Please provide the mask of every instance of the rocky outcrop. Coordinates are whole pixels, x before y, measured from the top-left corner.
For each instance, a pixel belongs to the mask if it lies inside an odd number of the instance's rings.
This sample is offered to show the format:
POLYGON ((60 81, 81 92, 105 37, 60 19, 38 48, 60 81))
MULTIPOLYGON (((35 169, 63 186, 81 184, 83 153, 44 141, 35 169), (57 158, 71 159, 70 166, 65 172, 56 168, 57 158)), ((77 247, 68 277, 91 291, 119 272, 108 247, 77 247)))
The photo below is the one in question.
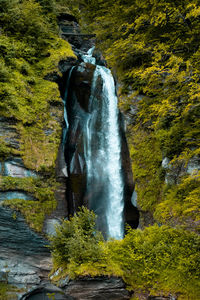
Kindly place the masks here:
POLYGON ((130 156, 129 150, 125 134, 125 123, 124 118, 121 112, 119 114, 120 131, 121 135, 121 148, 122 164, 122 168, 124 179, 124 214, 125 222, 133 228, 137 228, 139 224, 139 212, 136 207, 136 203, 134 203, 131 201, 134 189, 133 177, 131 165, 130 156))
POLYGON ((90 96, 92 80, 95 67, 96 66, 83 63, 81 65, 76 67, 73 71, 72 76, 70 82, 70 87, 68 99, 71 99, 67 103, 67 109, 69 118, 68 120, 70 125, 68 131, 68 137, 67 142, 65 146, 65 156, 68 168, 68 172, 69 176, 68 181, 67 198, 69 206, 69 214, 74 214, 80 206, 88 204, 84 200, 84 195, 86 188, 86 164, 84 154, 84 144, 83 125, 80 117, 87 113, 89 109, 88 105, 90 96))
POLYGON ((80 300, 87 300, 91 299, 100 300, 107 299, 112 300, 121 300, 130 299, 131 293, 126 290, 124 282, 121 279, 113 277, 110 278, 104 277, 89 278, 85 277, 85 278, 77 280, 71 281, 68 284, 65 288, 65 293, 70 295, 75 298, 73 299, 80 300))
POLYGON ((48 244, 46 240, 30 229, 20 214, 14 212, 10 209, 4 207, 0 207, 0 272, 0 281, 2 281, 20 288, 27 289, 34 285, 40 284, 43 280, 47 280, 51 265, 50 253, 47 247, 48 244))
POLYGON ((47 300, 51 299, 58 300, 74 300, 74 298, 65 294, 62 289, 61 289, 56 286, 49 284, 41 286, 40 286, 30 291, 21 297, 20 300, 42 300, 40 299, 47 300))
POLYGON ((37 173, 33 171, 26 168, 23 163, 22 159, 19 157, 14 157, 10 156, 9 158, 4 161, 0 162, 0 175, 3 176, 7 176, 20 178, 29 177, 36 177, 37 175, 37 173))
MULTIPOLYGON (((29 228, 24 219, 19 213, 15 212, 9 208, 2 206, 3 200, 22 199, 27 201, 30 200, 35 201, 33 196, 21 190, 9 190, 0 192, 0 268, 1 272, 0 277, 0 281, 4 281, 9 284, 16 285, 19 287, 28 288, 33 285, 38 284, 45 278, 47 279, 51 264, 50 255, 47 245, 47 240, 37 234, 29 228)), ((5 176, 13 178, 37 177, 37 173, 27 169, 24 165, 20 157, 10 157, 10 158, 0 163, 0 174, 2 178, 5 176)))
POLYGON ((53 295, 55 300, 87 300, 91 299, 98 300, 103 300, 107 299, 112 300, 126 300, 130 299, 132 293, 126 290, 124 282, 120 279, 115 277, 98 277, 94 278, 86 277, 85 278, 74 280, 68 281, 62 288, 62 289, 52 285, 47 285, 41 286, 31 291, 23 296, 20 300, 32 300, 49 299, 48 296, 53 295))
POLYGON ((174 164, 170 164, 170 160, 168 157, 164 157, 162 161, 162 167, 165 171, 165 183, 168 184, 176 184, 180 183, 182 177, 187 174, 192 175, 193 175, 197 174, 200 169, 200 158, 197 156, 193 156, 195 157, 190 158, 187 163, 184 159, 181 159, 177 162, 174 164))

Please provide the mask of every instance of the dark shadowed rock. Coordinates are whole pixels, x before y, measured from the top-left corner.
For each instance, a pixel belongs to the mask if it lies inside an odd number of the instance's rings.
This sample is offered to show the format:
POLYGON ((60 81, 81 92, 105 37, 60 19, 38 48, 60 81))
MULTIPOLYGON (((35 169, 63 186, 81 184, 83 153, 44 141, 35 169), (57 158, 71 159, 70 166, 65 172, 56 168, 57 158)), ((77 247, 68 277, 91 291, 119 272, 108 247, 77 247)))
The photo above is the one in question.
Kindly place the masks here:
POLYGON ((9 146, 15 149, 19 149, 19 134, 17 133, 16 126, 16 122, 14 119, 10 118, 0 117, 0 139, 2 136, 4 140, 7 144, 9 146))
POLYGON ((130 299, 131 295, 131 293, 126 290, 124 282, 119 278, 113 277, 107 278, 109 277, 98 277, 94 278, 86 277, 85 278, 77 280, 70 281, 68 285, 67 285, 65 289, 65 293, 73 297, 77 300, 87 300, 91 299, 98 300, 103 300, 107 299, 112 300, 121 300, 130 299))
POLYGON ((137 208, 132 204, 131 200, 134 189, 133 175, 132 172, 131 164, 130 155, 126 138, 125 131, 124 118, 121 112, 119 112, 120 135, 121 137, 121 150, 122 164, 122 168, 124 180, 124 216, 125 222, 133 228, 137 228, 139 223, 139 212, 137 208))
POLYGON ((95 66, 90 64, 80 63, 82 64, 74 68, 70 82, 70 87, 68 95, 67 104, 69 127, 67 135, 67 141, 65 147, 65 158, 67 163, 68 169, 67 198, 68 200, 69 214, 74 214, 81 205, 88 205, 84 199, 84 195, 86 187, 86 166, 84 152, 84 144, 83 125, 84 119, 87 114, 89 110, 89 101, 91 90, 92 80, 95 66))
POLYGON ((106 68, 107 64, 107 63, 101 52, 102 51, 100 51, 96 49, 95 48, 93 55, 96 59, 96 64, 98 65, 105 66, 106 68))
POLYGON ((58 66, 61 73, 63 74, 71 69, 71 67, 77 63, 77 60, 75 58, 71 57, 67 58, 69 59, 63 60, 60 61, 58 66))
POLYGON ((32 290, 21 297, 20 300, 48 300, 52 299, 57 300, 74 300, 74 298, 65 294, 61 289, 56 286, 49 284, 48 284, 44 286, 40 286, 32 290))
POLYGON ((87 51, 94 45, 95 41, 95 35, 93 34, 87 34, 81 33, 81 29, 76 18, 70 14, 62 13, 58 15, 58 23, 60 31, 60 36, 65 40, 66 40, 72 45, 72 49, 76 52, 77 49, 81 49, 83 51, 87 51))
POLYGON ((76 67, 73 71, 73 72, 70 83, 70 88, 71 94, 69 95, 69 99, 73 100, 71 101, 70 101, 69 105, 73 105, 75 100, 76 99, 83 110, 87 112, 89 111, 89 100, 91 92, 92 81, 95 68, 95 66, 91 64, 86 63, 82 63, 76 67))

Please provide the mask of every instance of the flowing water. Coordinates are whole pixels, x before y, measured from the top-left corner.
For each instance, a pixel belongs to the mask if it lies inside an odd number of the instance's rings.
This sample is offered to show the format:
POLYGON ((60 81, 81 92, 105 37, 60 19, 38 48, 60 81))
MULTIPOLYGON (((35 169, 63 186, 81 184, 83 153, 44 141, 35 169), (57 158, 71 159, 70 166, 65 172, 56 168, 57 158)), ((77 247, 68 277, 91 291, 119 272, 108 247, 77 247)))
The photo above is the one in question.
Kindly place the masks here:
MULTIPOLYGON (((124 233, 123 216, 124 200, 123 202, 124 188, 121 166, 121 145, 119 133, 117 98, 115 88, 114 80, 110 70, 105 67, 97 65, 94 74, 90 100, 89 115, 86 126, 85 153, 85 157, 87 165, 87 193, 90 200, 89 205, 99 217, 101 225, 106 233, 107 237, 112 237, 118 239, 122 238, 124 233)), ((91 61, 90 57, 93 51, 89 50, 88 55, 86 56, 86 62, 91 61)))
MULTIPOLYGON (((103 66, 96 65, 92 82, 91 92, 87 111, 82 109, 75 96, 70 94, 73 99, 69 116, 70 118, 70 127, 73 138, 68 137, 70 141, 77 138, 73 137, 79 132, 82 140, 84 149, 80 148, 80 154, 78 159, 79 163, 83 161, 83 164, 78 167, 86 174, 86 184, 83 203, 87 203, 90 209, 93 210, 98 217, 97 222, 98 227, 103 233, 106 238, 111 237, 117 239, 123 238, 124 232, 124 222, 123 218, 124 202, 124 183, 122 173, 121 150, 121 141, 119 131, 119 124, 118 120, 119 112, 117 104, 117 99, 114 80, 110 70, 103 66)), ((84 63, 80 63, 77 70, 84 70, 86 63, 95 65, 96 61, 92 55, 95 48, 91 48, 86 54, 82 55, 84 63)), ((68 90, 70 83, 70 79, 73 68, 69 74, 64 101, 64 117, 66 125, 63 136, 63 142, 65 143, 68 126, 67 111, 66 105, 68 90)), ((70 168, 69 172, 76 175, 80 173, 74 169, 76 158, 73 151, 69 166, 70 168)))

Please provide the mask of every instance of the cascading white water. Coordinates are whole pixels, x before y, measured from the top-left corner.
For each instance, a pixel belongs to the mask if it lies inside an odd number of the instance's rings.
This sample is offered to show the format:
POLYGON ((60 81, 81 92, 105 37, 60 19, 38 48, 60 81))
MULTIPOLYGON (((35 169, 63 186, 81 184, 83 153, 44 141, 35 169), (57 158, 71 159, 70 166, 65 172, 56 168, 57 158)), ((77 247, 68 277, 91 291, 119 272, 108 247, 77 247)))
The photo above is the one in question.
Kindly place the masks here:
MULTIPOLYGON (((124 203, 123 199, 124 189, 124 185, 121 171, 121 157, 120 153, 121 145, 119 133, 118 116, 117 97, 115 91, 115 84, 110 70, 102 66, 97 65, 94 73, 93 82, 90 99, 90 105, 89 109, 91 113, 88 114, 85 131, 86 131, 85 146, 85 158, 87 166, 87 193, 90 200, 89 207, 93 209, 100 219, 100 222, 104 228, 104 232, 106 232, 107 237, 111 237, 117 239, 123 238, 124 231, 123 227, 123 215, 124 203), (101 93, 98 92, 101 87, 101 93)), ((90 56, 93 52, 89 50, 86 56, 86 62, 91 61, 90 56)))
POLYGON ((118 117, 117 98, 115 94, 115 87, 113 78, 110 71, 104 67, 97 66, 97 72, 100 72, 103 82, 103 98, 104 96, 108 106, 107 108, 108 110, 108 130, 107 134, 108 144, 107 152, 108 156, 107 163, 105 167, 107 171, 109 180, 109 190, 108 188, 109 196, 107 215, 106 213, 108 226, 109 236, 119 239, 123 237, 123 217, 122 219, 124 203, 123 202, 123 182, 121 172, 120 142, 118 121, 118 117))
POLYGON ((89 49, 87 53, 88 54, 83 54, 82 57, 83 61, 87 63, 96 64, 96 60, 95 57, 92 56, 92 55, 94 51, 95 47, 93 47, 89 49))

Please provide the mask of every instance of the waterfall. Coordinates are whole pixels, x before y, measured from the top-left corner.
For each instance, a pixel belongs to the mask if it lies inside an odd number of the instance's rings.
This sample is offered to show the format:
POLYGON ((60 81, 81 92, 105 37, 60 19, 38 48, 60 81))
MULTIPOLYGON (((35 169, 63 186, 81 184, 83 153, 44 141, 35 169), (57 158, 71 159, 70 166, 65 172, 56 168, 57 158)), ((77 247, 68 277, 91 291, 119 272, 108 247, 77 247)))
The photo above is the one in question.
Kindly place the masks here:
POLYGON ((84 54, 81 56, 84 62, 94 64, 96 64, 96 60, 95 57, 92 56, 94 51, 95 47, 93 47, 89 49, 87 53, 88 54, 84 54))
MULTIPOLYGON (((98 216, 102 231, 109 237, 120 239, 122 238, 124 233, 123 224, 123 217, 124 201, 123 197, 124 193, 124 185, 121 171, 121 146, 119 132, 117 98, 115 88, 114 80, 110 70, 105 67, 97 65, 94 74, 89 105, 89 112, 85 128, 85 159, 87 167, 87 189, 86 194, 89 200, 89 208, 93 210, 98 216), (99 88, 101 85, 101 93, 99 99, 99 88)), ((95 62, 91 56, 93 51, 94 50, 89 50, 86 56, 82 58, 87 62, 95 62)))
POLYGON ((65 157, 67 163, 68 177, 67 185, 68 183, 67 194, 69 215, 75 213, 81 205, 86 205, 90 209, 94 211, 97 216, 97 227, 104 235, 107 238, 111 237, 117 239, 123 238, 124 232, 124 197, 125 193, 124 182, 124 169, 122 172, 121 149, 122 149, 119 125, 119 111, 117 105, 117 99, 114 81, 110 70, 103 66, 96 65, 95 57, 92 56, 94 49, 93 47, 86 53, 82 54, 82 62, 70 71, 67 83, 64 101, 65 105, 64 110, 64 117, 66 125, 63 137, 65 157), (70 79, 73 70, 73 80, 70 79), (66 105, 67 101, 71 105, 66 105))

